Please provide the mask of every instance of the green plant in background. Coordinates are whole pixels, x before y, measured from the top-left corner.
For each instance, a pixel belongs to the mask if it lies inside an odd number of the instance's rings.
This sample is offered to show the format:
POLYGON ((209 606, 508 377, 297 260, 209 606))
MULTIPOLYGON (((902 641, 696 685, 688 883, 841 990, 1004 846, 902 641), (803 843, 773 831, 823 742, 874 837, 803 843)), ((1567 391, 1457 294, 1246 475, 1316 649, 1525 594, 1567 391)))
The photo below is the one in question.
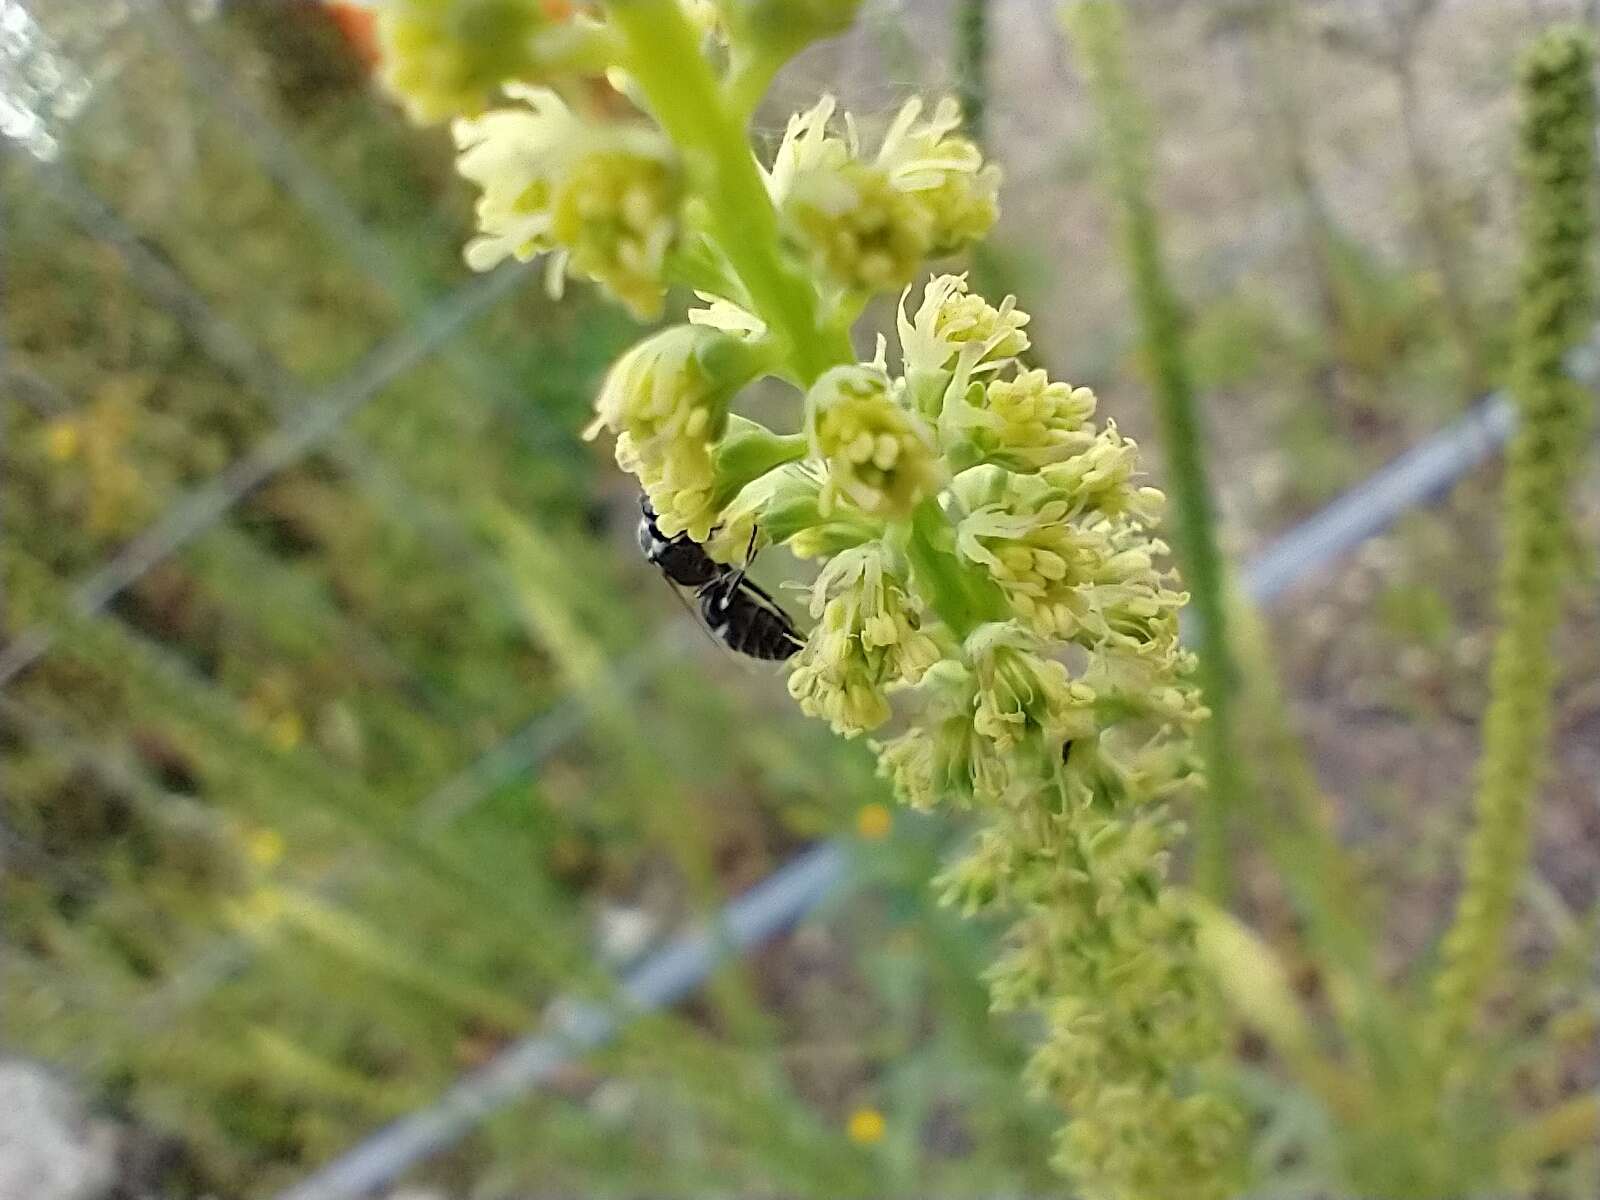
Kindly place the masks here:
POLYGON ((1532 45, 1522 64, 1521 174, 1525 190, 1522 214, 1523 257, 1510 386, 1520 417, 1503 488, 1505 543, 1498 581, 1499 622, 1471 833, 1464 852, 1463 888, 1435 978, 1434 1051, 1450 1059, 1471 1055, 1468 1040, 1485 995, 1502 965, 1511 910, 1527 866, 1536 793, 1547 757, 1552 692, 1558 673, 1552 645, 1578 552, 1569 502, 1589 444, 1593 403, 1591 392, 1568 375, 1567 355, 1588 337, 1595 313, 1590 260, 1595 223, 1593 49, 1586 34, 1558 30, 1532 45))
POLYGON ((984 144, 987 132, 987 61, 989 46, 989 19, 988 0, 960 0, 957 9, 955 35, 956 46, 955 67, 959 101, 969 135, 980 147, 984 144))
POLYGON ((1226 1195, 1238 1161, 1239 1118, 1206 1077, 1221 1047, 1187 915, 1165 872, 1179 829, 1169 805, 1190 779, 1188 735, 1205 717, 1176 636, 1181 594, 1158 562, 1166 549, 1150 534, 1162 497, 1136 483, 1137 449, 1110 424, 1094 426, 1095 396, 1019 366, 1028 318, 1008 299, 996 307, 949 274, 929 280, 913 310, 910 285, 924 261, 972 246, 995 220, 998 173, 959 132, 959 106, 910 101, 876 140, 826 98, 793 119, 767 170, 752 159, 745 127, 764 80, 798 47, 847 25, 854 3, 694 5, 638 0, 556 22, 517 42, 524 60, 508 65, 501 40, 477 47, 469 3, 441 24, 438 5, 403 3, 384 9, 391 81, 410 88, 413 113, 479 112, 494 82, 521 104, 458 120, 462 172, 483 188, 473 266, 548 253, 641 314, 657 312, 668 285, 693 286, 706 305, 624 355, 600 392, 599 423, 617 435, 617 462, 639 478, 665 535, 685 533, 724 561, 738 562, 749 544, 781 544, 824 563, 811 592, 815 627, 791 666, 789 691, 846 738, 881 730, 901 699, 909 727, 877 745, 883 771, 910 805, 977 809, 983 827, 973 851, 944 877, 944 895, 967 911, 1011 914, 1010 949, 990 975, 997 1007, 1040 1011, 1048 1030, 1028 1070, 1033 1084, 1068 1110, 1059 1161, 1092 1196, 1226 1195), (805 396, 794 430, 774 431, 730 411, 739 392, 763 376, 787 380, 805 396), (847 333, 874 294, 901 292, 895 368, 884 345, 860 362, 847 333), (601 60, 640 108, 622 118, 591 102, 569 59, 601 60))
MULTIPOLYGON (((1538 1162, 1582 1146, 1600 1125, 1600 1098, 1584 1094, 1519 1124, 1507 1120, 1515 1064, 1559 1053, 1559 1033, 1510 1045, 1504 1036, 1478 1037, 1475 1022, 1488 991, 1499 984, 1511 907, 1526 878, 1533 796, 1545 755, 1554 670, 1551 643, 1575 549, 1568 505, 1588 436, 1589 393, 1567 375, 1566 355, 1587 335, 1593 313, 1589 263, 1594 197, 1592 54, 1586 34, 1556 29, 1529 50, 1523 68, 1524 258, 1513 386, 1521 418, 1503 500, 1508 539, 1500 585, 1501 631, 1493 670, 1474 828, 1466 846, 1463 892, 1439 959, 1417 998, 1378 975, 1349 863, 1323 822, 1324 802, 1286 726, 1250 739, 1279 774, 1289 804, 1279 813, 1241 795, 1258 837, 1304 923, 1306 950, 1328 988, 1333 1028, 1324 1031, 1291 987, 1284 963, 1240 922, 1207 905, 1198 906, 1202 949, 1239 1022, 1263 1036, 1320 1114, 1308 1121, 1300 1094, 1270 1103, 1255 1168, 1270 1187, 1335 1187, 1355 1194, 1424 1197, 1466 1194, 1485 1187, 1527 1190, 1538 1162), (1291 1166, 1272 1161, 1284 1149, 1291 1166)), ((1085 60, 1104 126, 1112 186, 1122 212, 1129 265, 1162 406, 1171 467, 1189 519, 1179 548, 1202 544, 1205 566, 1188 570, 1200 609, 1218 567, 1176 302, 1163 276, 1154 214, 1146 194, 1147 152, 1139 104, 1123 72, 1121 16, 1115 6, 1091 0, 1072 9, 1068 25, 1085 60)), ((1252 636, 1244 701, 1262 727, 1281 726, 1281 701, 1270 695, 1273 667, 1259 636, 1252 636)), ((1218 668, 1205 674, 1212 709, 1222 709, 1231 676, 1224 643, 1212 645, 1218 668)), ((1247 1095, 1271 1094, 1245 1070, 1240 1085, 1247 1095)))
MULTIPOLYGON (((1194 678, 1171 650, 1171 596, 1155 553, 1153 500, 1124 477, 1138 462, 1089 390, 1054 382, 1031 354, 1039 332, 984 273, 994 196, 972 106, 876 122, 815 108, 776 157, 766 85, 787 57, 850 17, 851 4, 683 3, 724 107, 657 105, 672 84, 625 61, 628 39, 595 3, 432 0, 388 8, 437 115, 460 105, 486 225, 474 256, 545 254, 548 282, 593 278, 636 311, 683 322, 672 285, 704 293, 688 322, 644 339, 603 387, 622 456, 695 536, 731 564, 752 534, 819 560, 813 651, 795 665, 808 720, 758 673, 706 651, 692 669, 652 672, 683 642, 647 634, 665 589, 627 587, 646 568, 617 561, 607 513, 632 523, 636 493, 571 436, 631 323, 588 287, 558 306, 531 281, 220 523, 86 618, 70 584, 409 323, 463 278, 459 233, 471 191, 452 180, 446 136, 424 138, 371 98, 361 63, 316 0, 243 7, 191 22, 176 6, 142 6, 105 44, 107 81, 64 141, 61 170, 5 162, 11 406, 3 472, 9 619, 52 626, 56 648, 0 696, 7 1044, 80 1072, 116 1108, 189 1147, 195 1178, 173 1195, 271 1190, 402 1110, 426 1103, 538 1018, 555 993, 602 994, 627 964, 609 930, 661 934, 763 874, 795 841, 857 824, 856 882, 847 911, 811 923, 761 961, 758 994, 736 965, 692 1004, 641 1023, 429 1169, 428 1183, 482 1192, 1047 1193, 1051 1106, 1028 1101, 1017 1075, 1042 1032, 1030 1077, 1079 1116, 1059 1144, 1100 1193, 1183 1194, 1247 1108, 1251 1194, 1593 1196, 1597 1099, 1572 1095, 1599 1009, 1589 972, 1600 914, 1566 914, 1568 880, 1491 855, 1499 931, 1451 1033, 1436 997, 1452 955, 1402 970, 1378 915, 1414 938, 1419 888, 1433 903, 1444 833, 1439 807, 1389 785, 1442 834, 1422 847, 1335 837, 1268 646, 1288 664, 1320 637, 1298 610, 1264 636, 1241 605, 1231 619, 1236 752, 1251 766, 1231 827, 1237 916, 1164 883, 1194 769, 1194 678), (268 177, 302 157, 348 194, 370 236, 309 236, 305 211, 268 177), (240 325, 310 387, 305 398, 207 361, 208 306, 240 325), (183 308, 123 263, 140 242, 205 293, 183 308), (881 354, 846 336, 871 295, 905 293, 881 354), (55 184, 75 172, 130 231, 110 238, 55 184), (1516 888, 1553 951, 1513 950, 1505 916, 1516 888), (877 758, 905 790, 953 818, 891 817, 877 758), (942 263, 925 285, 913 277, 926 255, 969 255, 967 287, 942 263), (266 148, 233 117, 254 105, 284 140, 266 148), (180 73, 183 32, 227 69, 180 73), (1170 713, 1134 710, 1145 689, 1172 683, 1170 713), (745 200, 714 214, 705 201, 729 179, 745 200), (1003 962, 984 979, 999 926, 1014 926, 1003 962), (928 881, 979 826, 928 906, 928 881), (644 112, 673 111, 692 137, 663 132, 644 112), (528 101, 495 98, 506 62, 528 101)), ((1228 298, 1201 304, 1193 376, 1270 480, 1271 408, 1335 359, 1363 382, 1358 421, 1295 394, 1290 420, 1314 419, 1287 453, 1296 494, 1309 504, 1420 426, 1441 373, 1437 331, 1405 262, 1328 227, 1341 316, 1332 360, 1296 318, 1305 281, 1224 269, 1228 298)), ((883 74, 901 81, 938 70, 923 6, 874 6, 900 57, 883 74)), ((954 78, 981 99, 980 0, 955 5, 954 78)), ((1175 251, 1194 250, 1193 194, 1175 174, 1175 251)), ((1103 290, 1103 261, 1073 256, 1064 277, 1078 298, 1103 290)), ((1471 626, 1473 595, 1438 579, 1436 616, 1471 626)), ((39 20, 99 25, 93 0, 59 0, 39 20)), ((1231 215, 1208 213, 1197 296, 1231 215)), ((789 96, 830 51, 817 47, 779 86, 789 96)), ((1334 635, 1337 658, 1363 647, 1364 621, 1334 635)), ((1385 606, 1422 636, 1402 588, 1385 606)))
MULTIPOLYGON (((330 172, 377 242, 393 241, 419 307, 464 280, 457 244, 423 236, 430 221, 455 227, 452 164, 369 90, 318 4, 249 7, 266 29, 242 38, 234 10, 189 32, 235 70, 239 95, 188 97, 174 54, 150 38, 159 5, 107 30, 107 84, 71 130, 54 165, 8 154, 0 178, 7 231, 6 420, 4 573, 7 637, 38 622, 54 627, 56 646, 0 697, 5 868, 0 877, 8 1051, 51 1057, 120 1110, 181 1136, 199 1167, 195 1194, 270 1188, 348 1144, 394 1107, 349 1104, 341 1072, 407 1104, 436 1094, 467 1065, 471 1046, 494 1046, 528 1024, 557 987, 583 986, 594 957, 580 843, 619 875, 641 858, 636 802, 576 737, 543 778, 505 781, 442 820, 424 803, 488 748, 538 716, 561 717, 562 690, 538 631, 521 628, 509 572, 475 544, 474 517, 488 501, 535 512, 570 576, 593 581, 616 564, 591 537, 595 500, 576 437, 549 438, 544 422, 574 426, 626 318, 521 291, 388 388, 312 456, 283 470, 91 618, 69 600, 70 588, 153 520, 254 448, 367 352, 403 331, 358 246, 328 243, 255 162, 228 105, 261 104, 300 152, 330 172), (304 123, 284 118, 268 66, 286 26, 305 29, 296 68, 343 64, 304 123), (208 340, 207 318, 240 323, 233 344, 284 362, 282 385, 267 386, 208 340), (327 938, 274 900, 313 899, 365 938, 327 938), (195 298, 127 266, 142 244, 183 275, 195 298), (237 1067, 216 1060, 261 1026, 279 1039, 237 1067), (129 231, 122 240, 78 216, 96 193, 129 231), (563 781, 583 780, 584 805, 562 804, 563 781), (475 1002, 445 1004, 433 978, 475 1002)), ((618 654, 641 642, 647 614, 619 588, 599 587, 581 611, 584 625, 618 654)), ((40 19, 102 18, 104 6, 63 2, 40 19)), ((700 791, 706 772, 674 761, 671 771, 700 791)), ((750 770, 742 750, 720 769, 750 770)))
POLYGON ((1233 705, 1235 683, 1229 643, 1226 571, 1217 542, 1201 418, 1183 338, 1184 316, 1161 257, 1157 214, 1149 195, 1150 153, 1147 116, 1124 74, 1120 7, 1114 4, 1091 0, 1066 9, 1068 24, 1081 54, 1102 126, 1112 185, 1119 204, 1125 250, 1142 331, 1144 354, 1154 383, 1167 463, 1175 494, 1178 557, 1192 592, 1198 631, 1199 677, 1211 715, 1203 730, 1207 781, 1197 823, 1196 876, 1199 887, 1214 901, 1228 897, 1229 813, 1241 806, 1248 783, 1234 732, 1233 705))

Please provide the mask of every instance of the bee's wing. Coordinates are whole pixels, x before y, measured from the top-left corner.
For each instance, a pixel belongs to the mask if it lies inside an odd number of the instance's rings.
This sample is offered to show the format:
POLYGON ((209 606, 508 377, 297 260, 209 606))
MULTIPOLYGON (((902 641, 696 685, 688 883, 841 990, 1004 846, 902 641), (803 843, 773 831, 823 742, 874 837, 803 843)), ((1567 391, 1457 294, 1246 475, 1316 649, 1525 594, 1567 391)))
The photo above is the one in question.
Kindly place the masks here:
MULTIPOLYGON (((725 653, 732 653, 725 644, 712 633, 698 604, 692 602, 678 586, 667 580, 668 589, 696 627, 708 641, 725 653)), ((715 586, 715 582, 708 586, 715 586)))
POLYGON ((793 623, 788 613, 773 596, 747 576, 741 575, 737 585, 739 589, 746 592, 755 597, 758 603, 781 616, 791 627, 793 623))

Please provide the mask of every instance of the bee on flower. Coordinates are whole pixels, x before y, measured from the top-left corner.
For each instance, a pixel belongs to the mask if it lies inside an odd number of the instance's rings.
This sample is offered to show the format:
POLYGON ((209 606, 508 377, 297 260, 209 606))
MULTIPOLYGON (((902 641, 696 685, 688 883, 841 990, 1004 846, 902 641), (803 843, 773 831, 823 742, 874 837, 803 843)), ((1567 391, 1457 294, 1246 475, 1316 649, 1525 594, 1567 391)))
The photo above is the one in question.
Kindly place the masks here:
MULTIPOLYGON (((731 632, 739 597, 783 634, 779 654, 798 705, 849 738, 901 723, 873 747, 897 797, 918 809, 954 804, 982 815, 983 829, 940 886, 964 910, 1006 912, 1014 924, 990 984, 998 1007, 1030 1005, 1046 1022, 1029 1078, 1068 1108, 1060 1152, 1087 1196, 1222 1195, 1237 1122, 1226 1102, 1185 1082, 1216 1048, 1187 922, 1164 877, 1178 827, 1172 806, 1194 775, 1188 737, 1206 712, 1192 682, 1193 659, 1177 645, 1177 612, 1185 600, 1153 532, 1162 497, 1140 483, 1137 447, 1097 415, 1096 395, 1026 364, 1029 318, 1010 297, 992 304, 955 273, 931 278, 912 311, 910 287, 928 259, 967 249, 995 224, 1000 173, 964 134, 956 102, 908 100, 872 146, 830 95, 794 117, 764 170, 741 134, 772 70, 805 44, 846 27, 859 0, 733 0, 557 5, 550 0, 397 0, 385 10, 386 75, 420 120, 457 114, 458 171, 478 186, 477 233, 465 253, 475 270, 547 254, 551 281, 587 277, 643 320, 662 313, 669 283, 693 285, 702 303, 682 323, 648 335, 613 365, 599 392, 595 426, 614 433, 616 461, 644 490, 642 547, 731 632), (765 545, 818 561, 805 637, 744 571, 765 545), (873 361, 857 362, 847 327, 871 295, 897 293, 898 375, 882 338, 873 361), (770 427, 737 410, 744 388, 763 377, 793 385, 804 400, 791 422, 770 427), (615 103, 591 103, 610 79, 615 103)), ((863 1118, 857 1142, 874 1142, 883 1131, 863 1118)))

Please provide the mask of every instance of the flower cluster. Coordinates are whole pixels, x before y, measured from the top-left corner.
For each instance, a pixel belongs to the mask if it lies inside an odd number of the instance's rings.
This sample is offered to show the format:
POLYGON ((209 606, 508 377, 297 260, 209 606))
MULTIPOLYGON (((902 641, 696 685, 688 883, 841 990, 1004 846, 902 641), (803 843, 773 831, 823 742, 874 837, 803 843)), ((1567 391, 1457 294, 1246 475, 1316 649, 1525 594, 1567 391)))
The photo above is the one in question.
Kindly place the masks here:
POLYGON ((891 378, 877 365, 835 367, 818 380, 807 397, 807 425, 813 455, 828 467, 821 502, 824 514, 837 503, 850 504, 869 515, 904 518, 922 500, 937 490, 943 481, 942 468, 935 454, 931 435, 919 419, 897 402, 891 378))
POLYGON ((790 662, 789 690, 803 708, 848 738, 900 725, 876 747, 882 770, 906 804, 968 808, 983 825, 972 851, 942 882, 951 902, 1012 917, 1010 949, 992 976, 997 1006, 1037 1008, 1048 1026, 1030 1077, 1068 1110, 1061 1159, 1091 1197, 1220 1196, 1236 1134, 1232 1113, 1204 1087, 1203 1067, 1216 1048, 1189 929, 1164 875, 1178 826, 1168 806, 1191 777, 1189 734, 1204 715, 1176 629, 1184 596, 1162 564, 1159 494, 1138 484, 1137 448, 1109 423, 1097 427, 1095 395, 1023 365, 1029 319, 1010 298, 994 306, 952 274, 929 280, 913 310, 909 286, 927 258, 962 251, 994 224, 999 173, 963 134, 955 102, 905 104, 872 150, 830 97, 793 119, 769 167, 759 169, 740 136, 768 68, 849 21, 857 0, 633 0, 582 8, 532 0, 396 0, 388 11, 389 80, 420 119, 455 113, 460 172, 481 188, 471 266, 549 254, 554 281, 570 272, 592 279, 642 318, 658 314, 670 284, 695 287, 705 305, 624 354, 601 387, 596 426, 615 433, 617 462, 640 481, 664 534, 685 533, 723 563, 770 543, 822 562, 810 596, 814 627, 790 662), (901 290, 896 367, 882 339, 872 362, 856 361, 847 328, 871 294, 901 290), (765 376, 798 385, 805 405, 792 430, 773 430, 733 410, 744 387, 765 376), (483 111, 496 87, 518 104, 483 111))
MULTIPOLYGON (((1020 365, 1027 314, 972 296, 959 276, 930 280, 914 316, 901 315, 900 376, 890 374, 886 357, 827 370, 807 391, 803 463, 788 457, 718 510, 710 473, 715 439, 695 442, 697 516, 694 525, 748 539, 754 530, 825 561, 812 590, 813 631, 792 664, 788 687, 803 709, 848 738, 882 729, 902 713, 906 728, 877 745, 882 770, 906 804, 925 809, 949 802, 984 814, 975 850, 942 880, 947 899, 967 909, 1010 913, 1014 919, 1009 951, 991 977, 997 1007, 1039 1009, 1048 1030, 1029 1077, 1072 1114, 1061 1141, 1061 1163, 1095 1196, 1222 1195, 1240 1128, 1233 1110, 1204 1086, 1202 1067, 1219 1046, 1188 923, 1164 875, 1180 827, 1169 805, 1195 775, 1188 739, 1205 714, 1192 681, 1193 657, 1178 645, 1178 613, 1186 598, 1162 564, 1167 548, 1152 535, 1162 496, 1139 482, 1137 448, 1110 423, 1094 425, 1095 396, 1020 365)), ((601 410, 631 446, 659 412, 700 440, 718 426, 663 403, 659 381, 625 372, 608 383, 601 410)), ((724 339, 761 338, 761 327, 724 307, 715 320, 724 339)), ((697 324, 654 340, 712 330, 697 324)), ((657 478, 639 471, 653 498, 657 478)))
POLYGON ((609 428, 617 437, 615 454, 620 467, 637 477, 657 514, 658 527, 669 537, 685 531, 696 541, 706 541, 730 492, 725 478, 719 489, 718 451, 729 425, 728 405, 734 393, 756 373, 748 343, 703 326, 674 326, 636 345, 611 368, 597 399, 597 426, 609 428))

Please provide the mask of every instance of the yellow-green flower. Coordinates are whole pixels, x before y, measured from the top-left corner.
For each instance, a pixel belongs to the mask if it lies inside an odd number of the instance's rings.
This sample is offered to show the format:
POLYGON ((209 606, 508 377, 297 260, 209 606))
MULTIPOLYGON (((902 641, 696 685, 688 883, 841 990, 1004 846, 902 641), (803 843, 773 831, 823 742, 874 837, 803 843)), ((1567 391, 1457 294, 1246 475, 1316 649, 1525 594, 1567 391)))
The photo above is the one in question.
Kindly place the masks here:
POLYGON ((829 279, 848 292, 890 291, 908 284, 926 256, 952 253, 987 231, 997 214, 998 168, 985 166, 974 143, 953 133, 961 121, 955 101, 941 102, 931 120, 921 122, 921 101, 909 101, 892 123, 876 156, 864 155, 854 120, 846 113, 842 134, 829 131, 837 103, 828 95, 810 110, 792 118, 768 177, 768 186, 791 234, 829 279))
POLYGON ((880 542, 845 550, 831 558, 815 581, 810 609, 813 617, 822 617, 829 606, 835 606, 845 614, 842 623, 874 662, 874 673, 885 682, 917 683, 928 669, 943 656, 940 646, 923 630, 919 609, 903 579, 898 576, 884 546, 880 542))
POLYGON ((898 798, 910 807, 928 811, 943 802, 964 806, 997 803, 1023 779, 1017 759, 997 750, 994 742, 978 733, 972 719, 977 704, 975 675, 964 664, 947 658, 930 668, 912 694, 918 707, 918 719, 906 732, 875 747, 879 757, 879 773, 891 780, 898 798))
POLYGON ((1063 744, 1096 731, 1094 689, 1071 678, 1064 664, 1044 656, 1045 646, 1036 636, 1009 623, 992 623, 978 627, 968 638, 964 648, 976 682, 974 728, 1003 752, 1038 743, 1057 757, 1063 744))
POLYGON ((1002 370, 1031 345, 1025 328, 1032 318, 1015 307, 1015 297, 1007 296, 997 308, 968 290, 966 275, 944 275, 929 279, 915 314, 906 316, 907 289, 897 310, 897 327, 906 375, 954 372, 959 357, 970 375, 975 376, 1002 370))
POLYGON ((923 108, 920 98, 907 101, 888 131, 875 161, 896 187, 915 196, 931 222, 931 252, 935 257, 952 254, 987 234, 998 216, 999 167, 985 164, 976 144, 956 132, 961 126, 961 108, 953 98, 941 99, 928 121, 920 120, 923 108))
POLYGON ((1081 452, 1042 468, 1040 474, 1050 484, 1073 498, 1075 513, 1096 512, 1106 517, 1127 515, 1146 524, 1153 524, 1159 519, 1164 503, 1164 496, 1154 488, 1134 485, 1139 471, 1138 445, 1119 433, 1114 422, 1108 421, 1092 443, 1081 452))
POLYGON ((1044 475, 1016 475, 994 467, 979 467, 958 476, 953 489, 965 512, 958 522, 957 549, 964 558, 985 568, 1003 591, 1019 619, 1036 634, 1099 649, 1170 652, 1177 639, 1177 612, 1187 597, 1168 586, 1168 576, 1156 563, 1167 548, 1148 534, 1140 518, 1130 515, 1131 506, 1148 515, 1150 506, 1142 496, 1115 502, 1113 515, 1106 515, 1095 505, 1112 500, 1105 491, 1092 489, 1085 496, 1056 485, 1044 475))
POLYGON ((678 210, 681 200, 681 179, 663 144, 649 137, 636 139, 636 146, 593 152, 576 162, 561 180, 552 200, 552 235, 569 250, 571 268, 604 286, 638 318, 645 321, 660 316, 665 292, 663 277, 666 257, 678 234, 678 210))
POLYGON ((891 685, 916 683, 943 656, 939 643, 923 629, 922 615, 882 544, 874 542, 840 552, 827 563, 814 585, 810 614, 819 621, 795 662, 789 688, 806 712, 828 719, 837 732, 852 736, 881 725, 890 715, 885 692, 891 685))
POLYGON ((790 226, 822 272, 848 290, 868 293, 893 290, 905 284, 917 272, 931 245, 932 224, 925 210, 904 192, 895 188, 884 172, 866 164, 850 161, 834 171, 801 174, 786 200, 784 212, 790 226))
POLYGON ((1050 381, 1043 370, 1029 370, 1008 379, 992 378, 986 385, 969 381, 960 373, 947 390, 939 415, 939 437, 948 455, 961 464, 993 463, 1014 471, 1031 471, 1085 454, 1096 447, 1096 435, 1089 423, 1097 402, 1091 389, 1050 381))
POLYGON ((881 368, 871 365, 838 366, 822 375, 807 396, 807 424, 813 453, 828 469, 821 496, 821 510, 825 516, 838 496, 872 517, 903 518, 922 499, 938 490, 946 477, 935 452, 931 435, 921 421, 899 405, 892 394, 890 380, 881 368))
POLYGON ((468 244, 464 257, 475 270, 488 270, 509 256, 524 261, 553 250, 549 276, 554 291, 568 269, 602 284, 639 318, 658 316, 663 301, 665 261, 678 236, 683 182, 669 143, 658 132, 637 123, 593 127, 578 119, 552 90, 512 85, 506 93, 524 102, 524 107, 499 109, 455 123, 459 172, 483 189, 476 208, 480 236, 468 244))

